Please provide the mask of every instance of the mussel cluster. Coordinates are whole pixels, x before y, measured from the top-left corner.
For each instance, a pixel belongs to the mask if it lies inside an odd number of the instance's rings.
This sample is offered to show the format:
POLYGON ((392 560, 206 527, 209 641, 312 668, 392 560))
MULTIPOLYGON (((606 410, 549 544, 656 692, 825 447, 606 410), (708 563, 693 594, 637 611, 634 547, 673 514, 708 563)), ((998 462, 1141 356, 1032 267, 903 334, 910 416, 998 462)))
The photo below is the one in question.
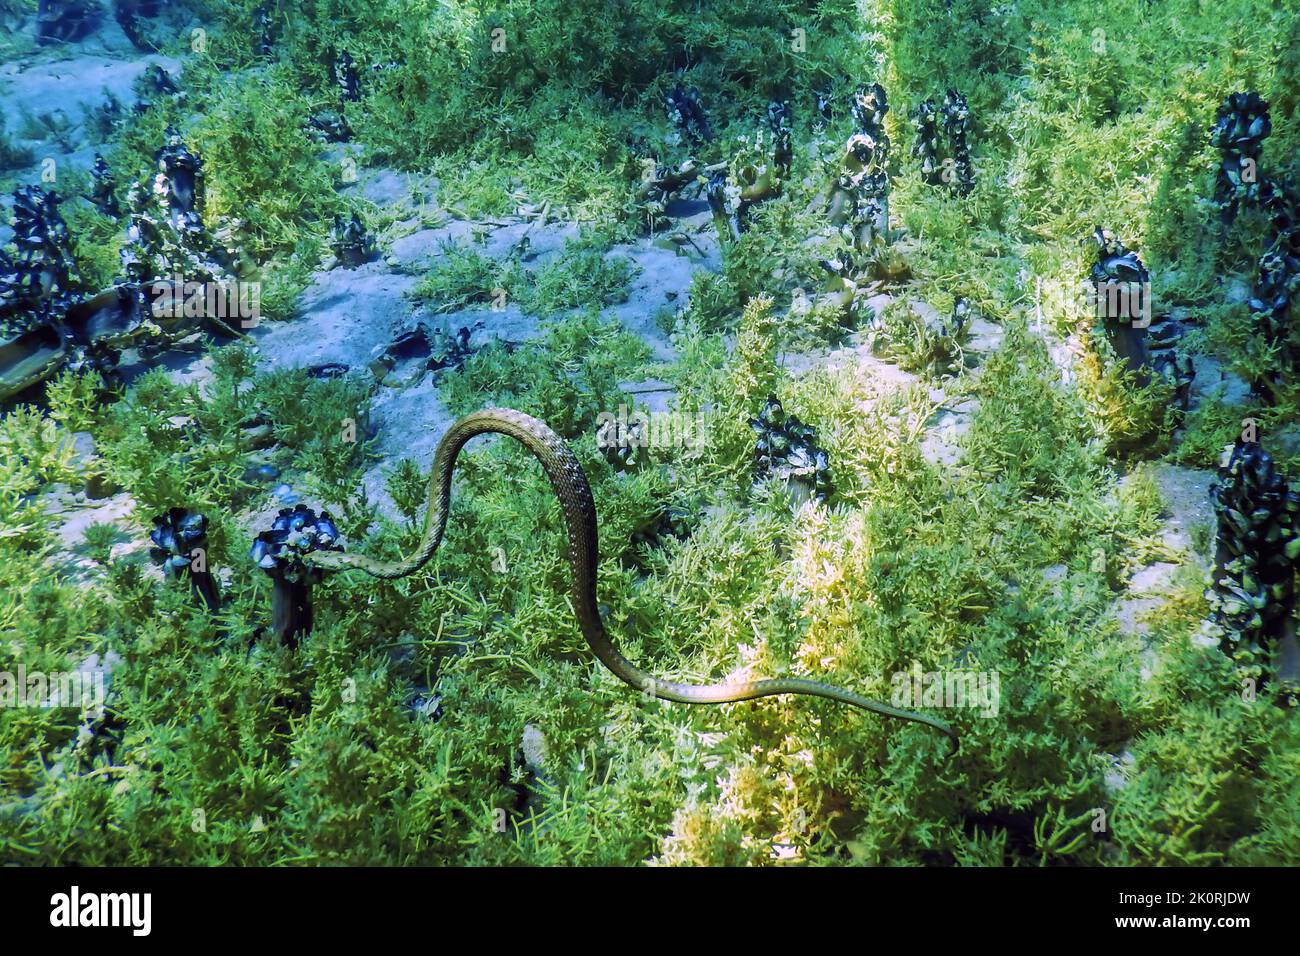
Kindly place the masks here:
POLYGON ((678 83, 665 97, 665 106, 669 120, 683 136, 690 146, 695 147, 712 140, 713 134, 697 90, 685 87, 678 83))
POLYGON ((355 211, 347 221, 339 216, 335 217, 332 233, 331 247, 340 264, 347 268, 354 268, 369 261, 374 257, 376 246, 374 239, 367 231, 365 226, 359 215, 355 211))
MULTIPOLYGON (((771 159, 762 159, 750 162, 736 162, 711 168, 703 189, 721 239, 735 241, 748 227, 748 212, 757 204, 780 195, 784 178, 788 175, 793 158, 790 108, 788 102, 774 100, 769 103, 766 113, 766 124, 773 141, 771 159)), ((755 135, 755 148, 763 149, 763 133, 761 128, 755 135)))
MULTIPOLYGON (((343 49, 332 63, 332 74, 338 94, 338 109, 320 109, 308 117, 308 124, 312 135, 320 141, 337 143, 348 142, 352 137, 353 131, 346 115, 346 104, 361 101, 361 86, 360 71, 350 53, 343 49)), ((262 53, 267 56, 271 55, 270 23, 269 14, 265 14, 263 26, 262 53)))
POLYGON ((154 46, 149 43, 142 28, 141 20, 158 16, 162 5, 161 0, 114 0, 114 12, 115 18, 132 44, 139 49, 150 49, 154 46))
POLYGON ((137 99, 133 109, 138 115, 147 112, 157 100, 168 99, 178 104, 185 99, 185 95, 171 74, 157 63, 151 63, 132 85, 137 99))
POLYGON ((931 330, 934 337, 934 357, 941 365, 948 365, 955 361, 961 353, 962 340, 966 337, 974 312, 969 300, 961 296, 955 296, 951 314, 945 319, 940 319, 931 330))
POLYGON ((1264 251, 1259 260, 1257 278, 1247 304, 1269 344, 1278 347, 1294 366, 1300 366, 1300 337, 1292 320, 1292 307, 1300 290, 1300 198, 1289 183, 1269 178, 1264 180, 1260 192, 1260 204, 1269 218, 1270 234, 1264 251))
POLYGON ((1235 92, 1220 106, 1210 137, 1210 144, 1222 150, 1222 158, 1216 179, 1215 198, 1225 223, 1230 223, 1235 219, 1241 203, 1258 203, 1260 192, 1259 162, 1263 141, 1271 132, 1268 104, 1255 92, 1235 92))
POLYGON ((1269 233, 1248 304, 1267 342, 1278 349, 1294 364, 1300 364, 1300 337, 1295 332, 1291 318, 1292 301, 1300 289, 1300 198, 1289 182, 1262 174, 1259 168, 1263 140, 1272 132, 1268 104, 1254 91, 1232 93, 1219 108, 1209 142, 1222 150, 1222 158, 1216 178, 1215 199, 1225 224, 1231 224, 1242 207, 1257 207, 1267 216, 1269 233))
POLYGON ((310 567, 303 560, 306 555, 318 551, 342 551, 339 532, 330 514, 324 510, 318 514, 302 503, 291 509, 281 509, 268 530, 258 534, 250 551, 252 561, 269 575, 273 582, 273 634, 291 647, 296 646, 299 637, 310 632, 314 623, 310 588, 321 580, 323 571, 310 567))
MULTIPOLYGON (((158 285, 166 286, 174 305, 181 290, 176 283, 227 282, 234 252, 207 235, 202 218, 202 163, 174 130, 169 130, 167 141, 157 154, 158 172, 146 183, 135 182, 127 192, 127 241, 121 252, 122 279, 103 291, 86 290, 76 275, 67 226, 58 210, 60 197, 37 186, 22 187, 14 193, 14 257, 0 251, 0 399, 5 399, 48 378, 63 367, 98 371, 111 379, 123 348, 163 344, 194 331, 190 308, 158 311, 158 285)), ((102 158, 95 165, 92 201, 106 212, 118 208, 109 168, 102 158)))
POLYGON ((1146 330, 1150 322, 1150 274, 1136 251, 1128 249, 1122 241, 1098 225, 1090 238, 1095 245, 1097 257, 1090 270, 1089 276, 1096 316, 1102 320, 1115 352, 1135 372, 1151 363, 1146 344, 1146 330))
POLYGON ((1269 651, 1286 635, 1296 603, 1295 576, 1300 559, 1300 497, 1276 471, 1272 459, 1257 442, 1238 441, 1225 449, 1218 476, 1210 489, 1217 517, 1216 555, 1213 585, 1207 594, 1217 622, 1223 627, 1222 649, 1244 663, 1265 664, 1269 651))
POLYGON ((914 139, 911 151, 912 157, 919 160, 923 181, 930 185, 937 185, 942 182, 942 162, 939 123, 940 119, 939 109, 931 98, 919 104, 908 113, 914 130, 914 139))
POLYGON ((957 194, 965 197, 974 189, 974 170, 970 155, 968 139, 970 120, 969 108, 965 97, 953 88, 946 92, 942 108, 944 129, 955 167, 952 185, 957 194))
POLYGON ((778 177, 783 178, 788 176, 793 159, 792 132, 792 117, 790 105, 787 100, 774 100, 769 102, 766 114, 768 127, 774 139, 773 156, 773 166, 778 177))
POLYGON ((432 332, 421 321, 414 328, 399 335, 392 342, 375 348, 369 367, 378 381, 382 381, 402 363, 412 361, 419 362, 417 378, 422 378, 425 371, 458 371, 477 351, 471 344, 472 333, 483 325, 480 321, 473 328, 463 326, 454 331, 437 329, 432 332))
POLYGON ((0 249, 0 398, 8 397, 49 376, 66 358, 67 348, 64 324, 69 307, 75 301, 78 284, 67 226, 58 210, 61 197, 36 185, 18 188, 14 193, 13 220, 15 253, 12 257, 0 249))
POLYGON ((207 562, 207 540, 208 518, 203 514, 181 508, 171 508, 165 515, 155 516, 152 520, 150 556, 168 577, 179 579, 188 578, 193 595, 199 597, 210 612, 218 610, 220 603, 218 587, 207 562))
POLYGON ((853 249, 866 254, 879 242, 885 241, 888 230, 888 197, 889 191, 888 164, 890 141, 882 123, 889 108, 885 91, 878 82, 867 86, 860 86, 853 95, 851 110, 856 129, 846 143, 840 171, 832 190, 828 212, 833 224, 840 228, 853 249))
POLYGON ((103 156, 97 153, 91 173, 92 179, 92 192, 89 198, 93 205, 104 215, 116 219, 120 217, 122 212, 116 196, 116 185, 111 170, 103 156))
POLYGON ((345 102, 358 102, 361 98, 360 73, 353 58, 347 50, 342 50, 334 61, 333 68, 334 79, 339 91, 340 101, 345 102))
POLYGON ((258 45, 259 55, 270 58, 274 53, 275 30, 270 5, 265 2, 254 11, 254 22, 258 32, 258 45))
POLYGON ((101 7, 98 0, 40 0, 37 11, 36 36, 39 43, 46 44, 61 42, 73 42, 85 36, 98 20, 101 13, 101 7))
POLYGON ((127 194, 127 242, 120 254, 126 282, 144 303, 146 288, 156 283, 180 279, 195 283, 218 283, 231 281, 230 266, 238 252, 206 229, 202 213, 204 189, 203 165, 200 157, 186 146, 178 131, 169 127, 164 145, 155 154, 157 170, 149 181, 133 183, 127 194))
POLYGON ((692 533, 693 515, 687 508, 671 505, 661 508, 647 520, 639 525, 629 538, 630 554, 627 563, 634 567, 641 567, 640 553, 661 549, 670 541, 682 542, 689 539, 692 533))
POLYGON ((792 415, 786 416, 780 401, 769 395, 758 417, 748 420, 757 435, 755 458, 755 481, 776 478, 783 480, 798 498, 825 501, 833 491, 827 453, 817 445, 818 437, 816 430, 792 415))

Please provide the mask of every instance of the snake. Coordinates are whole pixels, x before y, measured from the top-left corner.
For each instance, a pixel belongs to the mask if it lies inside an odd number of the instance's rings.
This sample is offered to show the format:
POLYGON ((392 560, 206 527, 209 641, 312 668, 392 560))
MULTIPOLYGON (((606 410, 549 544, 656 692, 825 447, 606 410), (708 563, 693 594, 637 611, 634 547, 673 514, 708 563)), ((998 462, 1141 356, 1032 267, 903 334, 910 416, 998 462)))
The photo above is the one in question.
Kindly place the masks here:
POLYGON ((663 700, 686 704, 723 704, 779 695, 802 695, 824 698, 887 717, 925 724, 947 735, 955 751, 959 738, 949 725, 931 716, 896 708, 831 684, 800 678, 773 678, 698 685, 659 679, 639 668, 619 652, 606 631, 596 599, 597 568, 599 563, 596 507, 587 477, 569 445, 545 423, 522 412, 506 408, 487 408, 463 416, 446 431, 437 448, 428 484, 428 505, 422 536, 414 552, 400 561, 383 561, 354 552, 316 551, 306 557, 313 566, 326 570, 357 569, 379 579, 396 579, 410 574, 429 562, 441 544, 450 511, 452 478, 458 455, 469 440, 486 432, 505 435, 521 443, 540 463, 560 504, 567 532, 572 604, 581 633, 597 659, 616 676, 639 691, 663 700))

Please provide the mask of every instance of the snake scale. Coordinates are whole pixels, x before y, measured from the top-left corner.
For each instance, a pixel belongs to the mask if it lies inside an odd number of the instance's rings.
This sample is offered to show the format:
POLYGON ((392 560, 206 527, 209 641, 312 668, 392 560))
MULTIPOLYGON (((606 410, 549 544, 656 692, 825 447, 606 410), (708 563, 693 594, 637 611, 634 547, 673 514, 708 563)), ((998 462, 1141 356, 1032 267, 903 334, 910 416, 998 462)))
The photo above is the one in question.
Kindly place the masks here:
POLYGON ((749 700, 774 695, 797 694, 825 698, 885 716, 925 724, 949 736, 955 749, 958 737, 948 725, 934 718, 887 705, 830 684, 799 678, 764 679, 703 685, 660 680, 638 668, 618 651, 606 632, 595 597, 598 562, 597 517, 592 492, 582 468, 566 443, 542 421, 512 409, 491 408, 468 414, 450 427, 438 446, 428 486, 428 506, 422 538, 415 553, 403 561, 386 562, 350 552, 313 552, 308 560, 316 567, 332 570, 357 569, 381 579, 395 579, 411 573, 429 561, 441 543, 449 513, 453 470, 460 451, 471 438, 484 433, 499 433, 519 441, 540 462, 561 505, 568 537, 568 555, 572 573, 572 602, 582 634, 601 663, 630 686, 664 700, 692 704, 716 704, 749 700))

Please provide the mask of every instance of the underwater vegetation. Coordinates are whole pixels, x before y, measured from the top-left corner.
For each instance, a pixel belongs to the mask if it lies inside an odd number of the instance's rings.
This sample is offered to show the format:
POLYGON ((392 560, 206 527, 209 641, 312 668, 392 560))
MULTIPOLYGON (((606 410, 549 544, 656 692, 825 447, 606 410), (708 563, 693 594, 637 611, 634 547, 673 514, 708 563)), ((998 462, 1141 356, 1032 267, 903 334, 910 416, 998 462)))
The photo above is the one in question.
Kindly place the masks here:
POLYGON ((1265 0, 1021 0, 786 0, 603 2, 352 0, 41 3, 2 0, 0 178, 9 224, 0 241, 0 862, 27 864, 357 864, 1202 866, 1300 863, 1300 648, 1296 640, 1300 438, 1300 219, 1300 14, 1265 0), (15 682, 23 673, 102 675, 105 698, 73 707, 15 682), (47 70, 87 70, 104 61, 117 71, 62 103, 41 92, 47 70))

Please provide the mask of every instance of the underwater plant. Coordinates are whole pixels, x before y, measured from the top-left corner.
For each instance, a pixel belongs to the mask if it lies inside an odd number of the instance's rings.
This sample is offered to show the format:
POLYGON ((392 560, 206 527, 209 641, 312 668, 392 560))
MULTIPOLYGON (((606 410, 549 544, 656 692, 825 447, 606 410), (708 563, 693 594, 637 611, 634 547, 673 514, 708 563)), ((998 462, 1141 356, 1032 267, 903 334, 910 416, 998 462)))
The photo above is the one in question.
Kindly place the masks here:
MULTIPOLYGON (((1217 518, 1215 565, 1212 588, 1207 593, 1217 623, 1223 628, 1222 650, 1245 665, 1263 666, 1284 642, 1295 642, 1296 572, 1300 565, 1300 496, 1277 471, 1272 459, 1257 442, 1239 440, 1226 448, 1210 492, 1217 518)), ((1291 680, 1300 680, 1300 674, 1288 674, 1291 680)))
POLYGON ((167 576, 175 578, 188 577, 192 593, 198 596, 209 611, 214 613, 220 609, 220 596, 218 583, 208 567, 207 542, 208 517, 200 513, 177 507, 169 509, 167 514, 152 518, 153 528, 149 537, 153 544, 150 554, 155 563, 161 567, 167 576))
POLYGON ((1215 183, 1215 201, 1220 209, 1222 220, 1227 225, 1233 222, 1242 203, 1254 204, 1260 199, 1260 177, 1258 167, 1263 140, 1270 135, 1272 127, 1267 104, 1256 92, 1233 92, 1219 108, 1210 137, 1210 144, 1223 152, 1215 183))
POLYGON ((308 562, 311 557, 322 552, 340 553, 344 549, 338 542, 340 535, 330 514, 323 510, 318 514, 302 503, 290 509, 281 509, 268 530, 258 534, 250 551, 250 557, 273 581, 272 604, 272 634, 291 648, 296 647, 300 639, 311 632, 314 622, 311 588, 322 580, 324 566, 308 562))
POLYGON ((781 402, 769 395, 757 418, 748 420, 757 437, 755 452, 755 481, 771 478, 782 479, 792 491, 797 503, 809 499, 824 502, 833 491, 827 454, 818 444, 817 430, 792 415, 785 415, 781 402))

